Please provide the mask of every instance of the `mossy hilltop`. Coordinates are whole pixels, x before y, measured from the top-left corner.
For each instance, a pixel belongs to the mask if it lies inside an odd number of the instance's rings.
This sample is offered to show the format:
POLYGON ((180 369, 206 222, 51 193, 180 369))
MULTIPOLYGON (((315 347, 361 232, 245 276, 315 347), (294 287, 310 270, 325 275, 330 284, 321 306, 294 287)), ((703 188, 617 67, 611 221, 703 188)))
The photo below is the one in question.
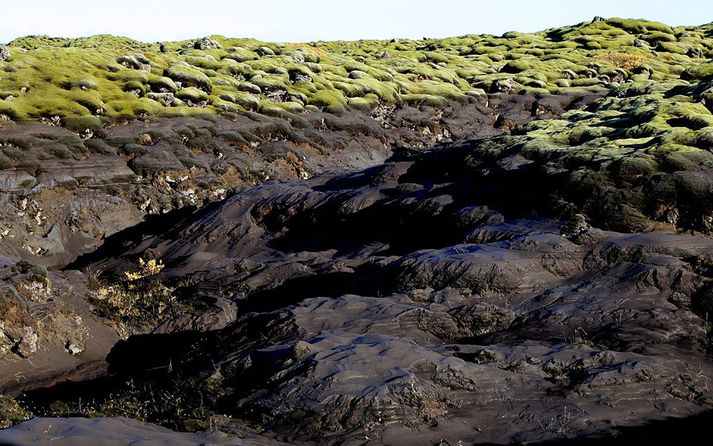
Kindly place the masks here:
POLYGON ((346 108, 371 109, 380 104, 410 103, 443 106, 449 101, 468 101, 488 93, 502 92, 544 94, 586 90, 594 91, 619 88, 623 83, 680 82, 709 76, 713 70, 704 60, 713 56, 713 26, 671 28, 663 24, 641 20, 600 20, 531 34, 507 33, 502 36, 472 35, 443 39, 337 42, 314 42, 306 44, 281 44, 215 36, 197 40, 151 44, 105 35, 74 39, 33 36, 13 40, 8 46, 10 57, 0 64, 0 116, 11 120, 60 119, 66 125, 81 130, 120 120, 212 113, 239 113, 250 110, 267 113, 296 112, 315 107, 338 111, 346 108))

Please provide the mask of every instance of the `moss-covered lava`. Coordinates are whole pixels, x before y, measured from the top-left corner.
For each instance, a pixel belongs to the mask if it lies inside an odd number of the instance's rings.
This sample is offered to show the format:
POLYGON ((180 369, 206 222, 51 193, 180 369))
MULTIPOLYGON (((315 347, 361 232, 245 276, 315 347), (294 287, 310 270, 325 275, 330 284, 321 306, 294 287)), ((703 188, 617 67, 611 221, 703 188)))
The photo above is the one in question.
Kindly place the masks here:
POLYGON ((327 108, 331 110, 372 108, 381 103, 421 103, 439 106, 446 100, 469 101, 488 92, 559 93, 575 90, 617 89, 629 80, 636 84, 678 80, 704 76, 712 70, 701 59, 713 55, 713 27, 670 27, 656 22, 611 19, 548 30, 533 34, 507 33, 502 36, 470 35, 445 39, 337 42, 314 42, 307 44, 266 43, 250 39, 238 39, 215 36, 199 40, 150 44, 106 35, 72 39, 32 36, 14 40, 7 46, 10 56, 0 66, 0 115, 7 119, 58 119, 70 126, 92 128, 115 120, 212 113, 238 113, 250 110, 273 112, 282 108, 293 112, 312 107, 327 108))

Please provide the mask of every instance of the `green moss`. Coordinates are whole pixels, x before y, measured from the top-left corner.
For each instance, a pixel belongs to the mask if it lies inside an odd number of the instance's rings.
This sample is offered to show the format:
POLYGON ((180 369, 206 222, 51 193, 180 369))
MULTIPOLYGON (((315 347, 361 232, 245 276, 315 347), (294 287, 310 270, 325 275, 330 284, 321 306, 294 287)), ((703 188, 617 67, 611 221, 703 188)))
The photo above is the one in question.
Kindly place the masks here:
POLYGON ((662 168, 670 172, 695 170, 703 166, 713 167, 713 155, 709 152, 688 146, 673 144, 666 144, 657 148, 656 153, 662 168))
POLYGON ((649 31, 657 31, 668 34, 674 34, 673 30, 665 24, 643 20, 636 20, 616 18, 612 18, 605 21, 608 24, 620 28, 630 33, 640 34, 649 31))
POLYGON ((262 91, 268 92, 280 90, 288 90, 288 81, 284 78, 277 76, 266 76, 261 78, 253 80, 253 84, 261 88, 262 91))
POLYGON ((228 49, 229 54, 225 55, 224 58, 234 60, 238 62, 243 62, 251 60, 255 60, 260 57, 254 52, 250 50, 244 48, 238 47, 232 47, 228 49))
POLYGON ((660 42, 658 45, 658 49, 661 51, 665 51, 670 53, 681 54, 687 54, 687 49, 679 44, 671 42, 660 42))
POLYGON ((274 102, 264 101, 260 103, 259 111, 266 114, 273 115, 282 115, 282 112, 300 113, 304 110, 304 106, 300 103, 288 101, 289 102, 274 102))
POLYGON ((156 77, 153 77, 148 80, 149 85, 151 90, 155 92, 177 92, 178 88, 174 81, 167 77, 160 76, 156 77))
POLYGON ((165 69, 164 75, 176 82, 180 82, 182 87, 195 87, 201 89, 206 92, 210 92, 212 89, 212 85, 209 78, 200 70, 184 62, 174 64, 165 69))
POLYGON ((374 108, 378 105, 379 99, 376 95, 371 95, 371 96, 352 98, 348 99, 348 107, 358 110, 370 110, 374 108))
POLYGON ((653 31, 645 34, 642 37, 646 40, 651 43, 664 42, 676 42, 677 40, 675 36, 670 33, 663 32, 659 31, 653 31))
POLYGON ((201 90, 197 88, 193 87, 189 87, 180 90, 176 93, 176 97, 184 101, 190 101, 194 103, 197 103, 201 101, 208 101, 208 94, 201 90))
POLYGON ((121 83, 136 82, 134 83, 144 84, 148 83, 151 74, 144 71, 129 70, 127 69, 121 69, 121 70, 110 74, 106 77, 110 80, 117 81, 121 83))
POLYGON ((107 103, 107 115, 119 119, 134 119, 142 117, 146 118, 152 115, 161 115, 161 105, 154 101, 147 98, 142 98, 140 99, 123 99, 111 101, 107 103))
POLYGON ((69 117, 65 117, 62 122, 64 126, 72 130, 80 132, 87 130, 96 131, 103 127, 103 123, 98 117, 90 116, 73 116, 69 117))
POLYGON ((422 81, 410 86, 409 87, 409 93, 417 95, 425 95, 437 97, 445 99, 455 100, 465 102, 467 101, 467 97, 464 92, 454 85, 441 83, 433 81, 422 81))
POLYGON ((693 66, 685 70, 681 76, 685 79, 708 79, 713 78, 713 62, 706 62, 708 63, 698 64, 693 66))
POLYGON ((508 62, 502 67, 500 71, 506 73, 519 73, 528 70, 533 69, 537 64, 537 60, 525 58, 521 59, 513 60, 508 62))
POLYGON ((190 57, 186 57, 186 62, 190 65, 200 68, 212 70, 218 70, 223 66, 215 58, 209 55, 202 55, 204 56, 190 57))
POLYGON ((7 101, 0 101, 0 122, 6 119, 15 120, 27 119, 27 115, 23 114, 17 109, 15 105, 7 101))
POLYGON ((350 98, 358 97, 362 97, 371 91, 363 85, 355 83, 349 82, 333 82, 333 87, 338 90, 339 90, 346 96, 350 98))
POLYGON ((343 106, 347 104, 346 98, 342 92, 338 90, 328 90, 324 89, 326 90, 321 90, 310 96, 308 100, 308 104, 320 107, 339 106, 343 106))

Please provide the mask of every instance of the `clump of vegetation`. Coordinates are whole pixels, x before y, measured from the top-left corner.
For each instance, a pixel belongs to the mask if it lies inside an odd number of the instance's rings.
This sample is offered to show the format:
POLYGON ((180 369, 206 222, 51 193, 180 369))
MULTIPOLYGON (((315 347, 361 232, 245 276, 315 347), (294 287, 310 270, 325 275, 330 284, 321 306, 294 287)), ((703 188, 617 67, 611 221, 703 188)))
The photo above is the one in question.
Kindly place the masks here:
POLYGON ((126 417, 136 420, 158 424, 178 431, 205 431, 220 423, 226 416, 215 410, 220 399, 227 392, 222 386, 222 380, 218 378, 199 379, 183 378, 173 370, 164 370, 164 375, 159 380, 140 382, 133 380, 111 387, 111 393, 104 394, 100 392, 70 400, 57 400, 37 405, 33 409, 39 416, 56 417, 80 416, 85 417, 126 417))
POLYGON ((124 271, 125 280, 117 283, 107 283, 98 278, 98 274, 90 275, 90 287, 97 293, 91 301, 101 315, 129 325, 141 326, 154 324, 179 311, 181 307, 172 289, 153 277, 161 272, 164 267, 162 262, 154 259, 148 260, 140 258, 138 271, 124 271))
POLYGON ((6 429, 17 423, 27 420, 32 416, 24 409, 12 398, 4 395, 0 395, 0 429, 6 429))
POLYGON ((645 55, 641 54, 636 54, 616 52, 608 52, 608 53, 595 56, 595 60, 605 61, 618 68, 622 68, 626 70, 633 70, 641 66, 647 59, 645 55))
POLYGON ((104 286, 98 290, 96 297, 92 299, 92 303, 103 316, 133 325, 140 325, 151 324, 162 320, 177 310, 177 300, 171 288, 167 287, 156 281, 138 281, 136 282, 125 282, 104 286))
POLYGON ((146 260, 139 258, 139 271, 133 272, 125 271, 124 275, 127 281, 133 282, 144 278, 158 274, 163 270, 165 266, 161 260, 154 259, 146 260))
POLYGON ((713 168, 713 103, 705 98, 713 86, 713 78, 695 79, 688 81, 677 79, 623 83, 608 95, 581 109, 570 110, 556 119, 532 121, 516 130, 512 134, 484 142, 481 147, 488 154, 507 153, 502 147, 515 147, 525 158, 563 168, 571 182, 560 180, 566 201, 573 203, 598 225, 618 230, 644 230, 654 228, 656 224, 713 233, 713 184, 704 173, 713 168))

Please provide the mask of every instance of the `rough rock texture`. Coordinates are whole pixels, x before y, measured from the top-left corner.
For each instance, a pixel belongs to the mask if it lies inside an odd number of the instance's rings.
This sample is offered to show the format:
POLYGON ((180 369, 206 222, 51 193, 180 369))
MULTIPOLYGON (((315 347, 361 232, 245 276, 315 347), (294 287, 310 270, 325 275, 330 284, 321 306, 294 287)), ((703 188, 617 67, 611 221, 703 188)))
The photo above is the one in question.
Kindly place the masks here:
MULTIPOLYGON (((64 272, 48 272, 37 265, 8 262, 5 283, 26 300, 60 306, 64 299, 48 298, 47 287, 72 274, 89 285, 90 277, 69 270, 103 271, 103 280, 119 279, 143 257, 164 259, 165 267, 156 277, 189 312, 166 313, 142 330, 122 331, 132 319, 102 320, 115 338, 135 334, 112 347, 106 361, 93 361, 90 374, 71 363, 30 386, 4 385, 2 391, 20 396, 20 403, 39 415, 128 413, 178 429, 207 429, 215 416, 221 430, 231 434, 262 429, 283 442, 416 444, 530 442, 617 435, 663 419, 703 416, 711 409, 709 313, 711 306, 713 240, 699 235, 671 232, 619 233, 590 226, 592 207, 561 206, 568 197, 536 162, 514 152, 488 159, 479 141, 426 151, 398 150, 389 162, 349 174, 320 174, 306 180, 270 181, 249 187, 193 213, 167 214, 108 237, 101 249, 80 258, 64 272), (30 391, 32 387, 68 378, 87 380, 94 375, 100 380, 30 391), (199 321, 201 308, 223 308, 220 321, 199 321)), ((40 358, 41 330, 19 323, 4 331, 8 356, 40 358)), ((18 321, 36 307, 16 298, 18 321)), ((63 341, 63 358, 75 358, 73 346, 63 341)), ((96 308, 104 308, 96 296, 86 295, 96 308)))
MULTIPOLYGON (((134 235, 162 232, 167 225, 197 206, 223 198, 237 188, 275 178, 310 177, 316 172, 345 170, 381 163, 393 147, 419 147, 454 139, 491 136, 502 131, 497 116, 509 116, 512 122, 524 123, 537 118, 531 111, 536 97, 494 95, 485 104, 455 105, 448 109, 404 107, 388 110, 376 117, 357 113, 342 116, 312 113, 308 126, 294 126, 282 120, 264 118, 225 120, 171 119, 152 124, 136 122, 108 129, 86 141, 64 128, 30 123, 5 125, 0 132, 6 151, 21 145, 27 156, 47 150, 48 144, 65 144, 82 155, 60 160, 45 160, 37 170, 0 170, 3 183, 0 244, 4 257, 1 341, 0 390, 11 394, 68 380, 85 380, 106 374, 108 365, 103 359, 117 341, 141 333, 179 333, 195 330, 219 329, 235 319, 236 307, 230 294, 220 297, 195 288, 199 300, 174 306, 173 289, 179 295, 184 292, 180 285, 137 291, 112 286, 97 278, 103 267, 83 264, 80 271, 47 271, 45 267, 63 266, 80 255, 96 249, 102 239, 119 240, 123 251, 134 235), (169 304, 170 312, 156 314, 153 302, 157 294, 169 304), (446 138, 429 130, 434 126, 448 129, 446 138), (111 236, 142 221, 148 215, 147 221, 115 237, 111 236)), ((577 102, 594 100, 596 95, 554 98, 562 110, 577 102)), ((358 199, 344 208, 355 212, 361 205, 358 199)), ((259 257, 245 261, 248 269, 259 257)))
MULTIPOLYGON (((275 431, 286 441, 357 442, 437 444, 439 440, 502 443, 611 434, 649 421, 700 414, 711 408, 709 341, 705 310, 710 306, 712 240, 707 238, 666 232, 623 234, 589 227, 581 214, 568 223, 531 215, 534 208, 496 199, 517 186, 504 176, 499 188, 483 188, 457 167, 462 156, 474 153, 459 147, 414 156, 413 161, 395 161, 351 175, 317 177, 305 182, 272 182, 246 189, 175 223, 158 235, 140 237, 118 258, 112 256, 93 264, 109 272, 127 270, 135 258, 146 253, 168 261, 161 277, 189 300, 222 296, 236 301, 239 317, 235 323, 170 356, 176 376, 220 381, 222 390, 213 407, 246 423, 275 431), (423 171, 423 166, 435 166, 441 177, 423 171), (453 162, 438 165, 433 158, 453 162)), ((117 349, 109 365, 121 376, 142 376, 170 358, 154 355, 129 366, 124 358, 142 343, 117 349)), ((116 255, 117 243, 105 247, 116 255)))
POLYGON ((530 35, 470 36, 440 41, 324 44, 293 47, 217 37, 153 48, 106 36, 72 41, 39 37, 14 41, 0 106, 0 428, 36 416, 86 416, 58 421, 40 418, 0 432, 0 443, 23 444, 144 441, 150 444, 265 444, 450 444, 681 441, 708 431, 711 418, 711 313, 713 309, 713 132, 710 47, 711 26, 673 28, 653 22, 598 18, 591 22, 530 35), (61 53, 94 74, 78 79, 60 70, 52 82, 31 83, 41 51, 61 53), (213 434, 180 434, 122 418, 126 416, 172 429, 213 434), (103 45, 121 49, 121 56, 87 49, 103 45), (230 111, 225 101, 245 104, 230 111))
POLYGON ((2 292, 0 303, 0 387, 6 392, 61 381, 75 375, 93 377, 106 368, 103 361, 107 352, 120 338, 119 334, 91 311, 88 301, 91 291, 87 289, 85 276, 77 272, 49 272, 40 266, 12 262, 8 265, 8 259, 3 258, 0 267, 0 285, 2 292))
MULTIPOLYGON (((6 153, 15 153, 21 148, 22 157, 29 160, 43 159, 48 147, 66 154, 36 165, 0 170, 0 254, 49 266, 64 266, 78 255, 95 250, 102 239, 142 221, 147 216, 224 199, 235 188, 271 179, 308 178, 319 172, 362 168, 384 162, 393 146, 424 147, 438 143, 497 134, 504 130, 497 119, 507 115, 513 122, 522 123, 537 118, 531 111, 535 96, 493 96, 487 103, 453 104, 448 108, 415 107, 407 106, 389 110, 376 117, 360 112, 337 115, 312 111, 293 121, 257 115, 212 119, 178 118, 151 123, 135 122, 102 130, 89 139, 83 139, 68 129, 34 123, 0 125, 0 145, 6 153)), ((561 96, 554 99, 561 112, 575 102, 593 100, 597 95, 588 94, 584 96, 561 96)))
POLYGON ((129 444, 139 444, 147 446, 185 446, 201 444, 206 445, 257 446, 282 444, 278 442, 253 437, 239 438, 218 433, 212 434, 199 434, 177 433, 170 430, 124 418, 98 419, 69 418, 65 419, 47 419, 37 418, 0 433, 0 441, 6 445, 40 445, 49 444, 61 446, 72 446, 86 444, 101 446, 123 446, 129 444))

